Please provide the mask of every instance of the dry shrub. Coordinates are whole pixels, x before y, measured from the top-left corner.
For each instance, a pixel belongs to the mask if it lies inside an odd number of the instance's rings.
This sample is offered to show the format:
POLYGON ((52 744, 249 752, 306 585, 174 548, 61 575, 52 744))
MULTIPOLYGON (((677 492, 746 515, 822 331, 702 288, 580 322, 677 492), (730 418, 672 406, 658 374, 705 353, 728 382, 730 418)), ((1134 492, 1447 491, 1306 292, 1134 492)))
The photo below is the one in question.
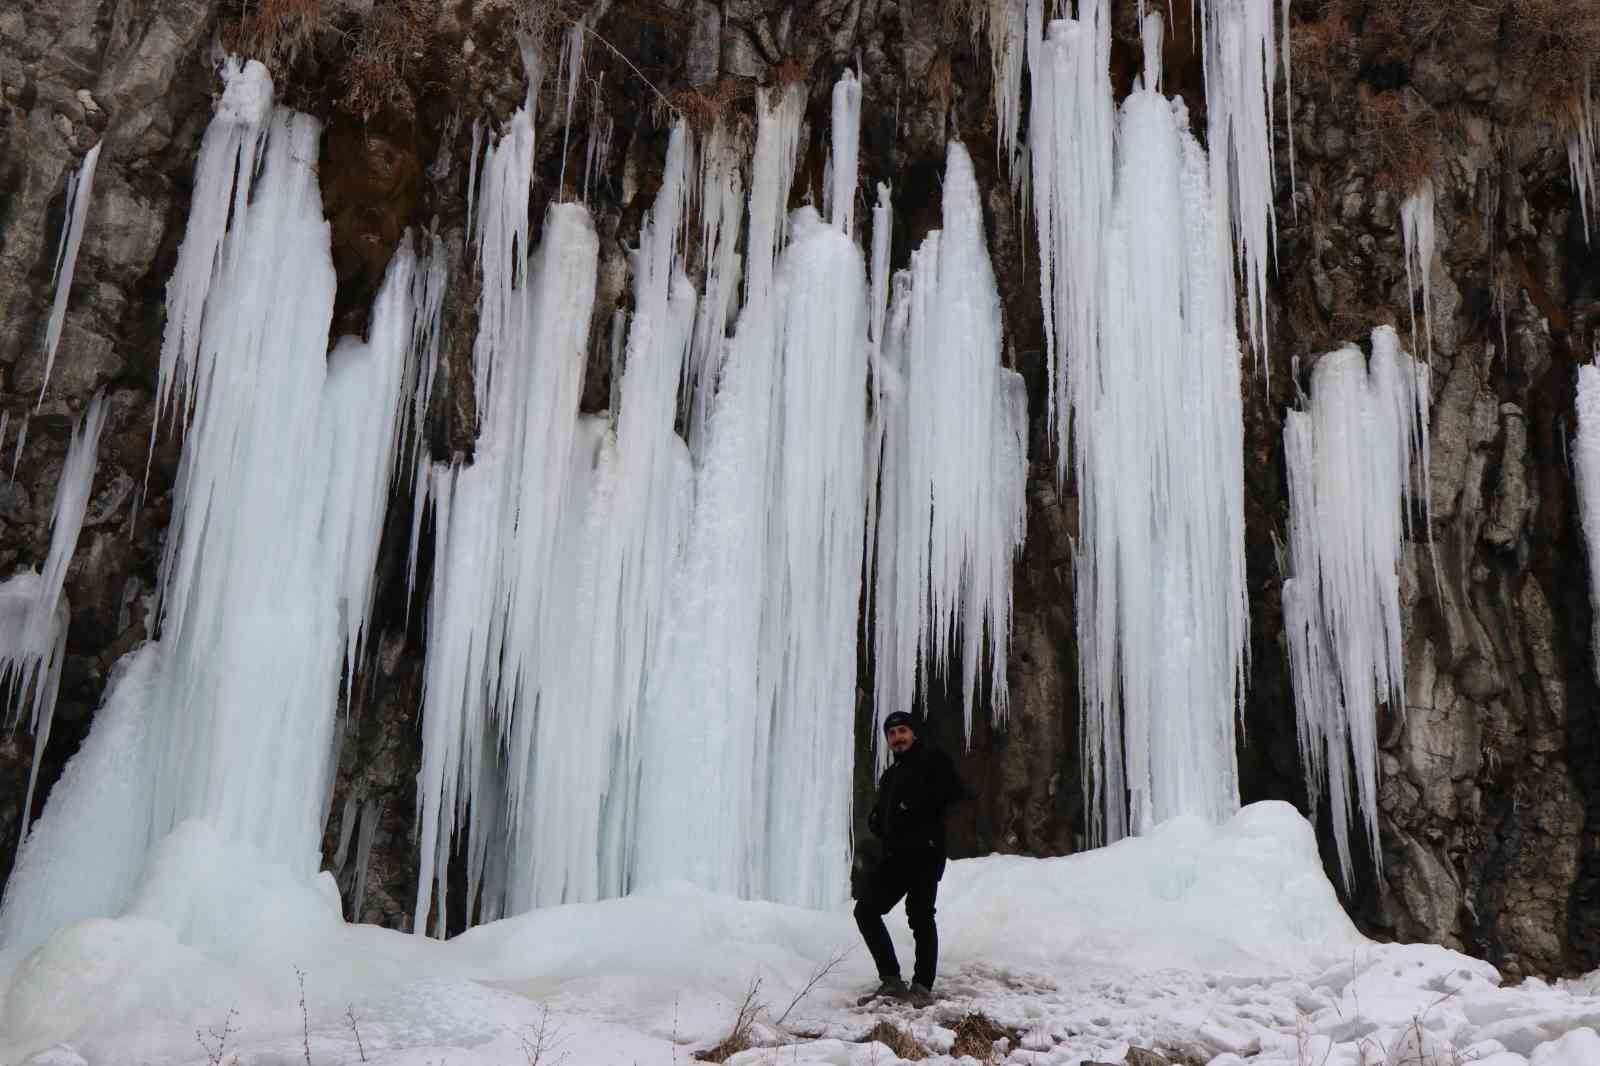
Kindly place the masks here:
POLYGON ((243 54, 255 57, 275 69, 291 64, 300 50, 312 41, 321 19, 321 0, 257 0, 252 6, 248 6, 238 24, 234 43, 243 54))
POLYGON ((514 0, 516 26, 518 33, 533 43, 549 61, 559 54, 562 34, 587 13, 592 5, 588 0, 514 0))
POLYGON ((696 1060, 719 1063, 725 1062, 730 1057, 754 1046, 754 1027, 757 1019, 766 1006, 759 996, 761 982, 758 977, 749 986, 745 997, 738 1009, 733 1023, 727 1036, 713 1047, 693 1053, 696 1060))
POLYGON ((1342 14, 1334 13, 1312 22, 1295 25, 1290 36, 1291 68, 1295 82, 1299 85, 1321 85, 1331 80, 1337 65, 1349 48, 1351 37, 1348 24, 1342 14))
POLYGON ((1009 1032, 981 1012, 971 1012, 961 1019, 955 1027, 956 1038, 950 1051, 952 1057, 970 1056, 982 1062, 991 1061, 995 1054, 994 1044, 1001 1039, 1011 1037, 1009 1032))
POLYGON ((1439 140, 1436 115, 1421 97, 1409 88, 1394 92, 1372 92, 1362 85, 1358 90, 1358 137, 1362 149, 1375 164, 1376 182, 1406 195, 1415 190, 1431 173, 1439 152, 1439 140))
POLYGON ((691 127, 699 131, 709 131, 721 120, 728 120, 735 105, 754 96, 754 84, 743 79, 724 76, 704 87, 686 87, 671 94, 670 105, 686 119, 691 127))
POLYGON ((428 31, 432 22, 434 0, 384 0, 362 21, 342 74, 345 91, 339 105, 366 121, 379 112, 387 110, 409 119, 415 115, 415 99, 408 78, 409 69, 424 58, 428 45, 428 31))
POLYGON ((775 85, 781 88, 793 84, 808 84, 811 73, 811 66, 796 55, 790 54, 784 56, 772 69, 772 78, 775 85))
POLYGON ((923 86, 927 93, 928 99, 939 104, 942 110, 948 110, 954 97, 954 80, 952 63, 949 54, 941 50, 932 59, 923 76, 923 86))
POLYGON ((1507 69, 1523 79, 1532 91, 1535 116, 1552 121, 1561 129, 1572 129, 1569 118, 1574 115, 1587 87, 1587 79, 1600 52, 1600 5, 1591 0, 1510 0, 1504 18, 1504 63, 1507 69))
POLYGON ((889 1048, 892 1053, 901 1059, 919 1061, 927 1057, 928 1050, 911 1034, 886 1020, 880 1020, 863 1038, 863 1043, 877 1042, 889 1048))

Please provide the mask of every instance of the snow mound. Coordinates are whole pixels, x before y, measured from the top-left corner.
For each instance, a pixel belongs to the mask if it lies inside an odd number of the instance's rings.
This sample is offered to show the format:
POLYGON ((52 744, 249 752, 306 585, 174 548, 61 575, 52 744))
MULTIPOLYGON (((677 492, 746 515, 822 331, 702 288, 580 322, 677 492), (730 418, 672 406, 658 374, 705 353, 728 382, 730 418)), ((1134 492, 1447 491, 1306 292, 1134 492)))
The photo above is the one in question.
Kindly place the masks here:
MULTIPOLYGON (((753 981, 766 1008, 758 1034, 776 1040, 775 1021, 798 995, 784 1027, 816 1037, 781 1049, 784 1064, 890 1062, 861 1039, 885 1013, 938 1054, 949 1050, 956 1020, 980 1010, 1017 1035, 1006 1061, 1052 1066, 1120 1060, 1131 1046, 1166 1047, 1221 1066, 1288 1066, 1306 1061, 1357 1066, 1362 1054, 1463 1055, 1494 1066, 1557 1066, 1595 1062, 1600 996, 1586 983, 1501 989, 1493 967, 1439 947, 1371 945, 1346 920, 1320 867, 1310 826, 1290 806, 1253 804, 1219 827, 1186 817, 1110 847, 1056 860, 997 856, 951 862, 939 897, 943 949, 938 1002, 928 1010, 859 1008, 855 997, 875 980, 846 905, 822 911, 715 895, 678 881, 623 899, 547 908, 477 928, 446 943, 343 921, 327 874, 307 878, 222 839, 205 822, 185 822, 159 844, 122 918, 67 925, 28 956, 0 953, 0 1062, 52 1066, 206 1063, 225 1029, 228 1057, 248 1066, 302 1062, 307 1047, 318 1066, 364 1062, 386 1066, 526 1066, 534 1049, 572 1066, 680 1063, 722 1037, 753 981)), ((903 960, 911 943, 898 914, 890 919, 903 960)), ((766 1062, 770 1047, 733 1061, 766 1062)))

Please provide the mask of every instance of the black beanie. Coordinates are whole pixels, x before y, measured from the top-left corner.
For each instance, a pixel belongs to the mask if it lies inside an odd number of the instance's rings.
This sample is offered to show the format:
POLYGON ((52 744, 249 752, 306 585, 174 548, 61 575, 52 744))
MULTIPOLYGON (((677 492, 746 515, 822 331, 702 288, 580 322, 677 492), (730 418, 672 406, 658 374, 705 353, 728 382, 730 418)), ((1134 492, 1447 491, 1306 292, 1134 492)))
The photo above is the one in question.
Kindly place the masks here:
POLYGON ((909 712, 898 711, 890 714, 883 722, 883 730, 886 734, 893 727, 902 725, 911 729, 915 734, 918 724, 916 720, 909 712))

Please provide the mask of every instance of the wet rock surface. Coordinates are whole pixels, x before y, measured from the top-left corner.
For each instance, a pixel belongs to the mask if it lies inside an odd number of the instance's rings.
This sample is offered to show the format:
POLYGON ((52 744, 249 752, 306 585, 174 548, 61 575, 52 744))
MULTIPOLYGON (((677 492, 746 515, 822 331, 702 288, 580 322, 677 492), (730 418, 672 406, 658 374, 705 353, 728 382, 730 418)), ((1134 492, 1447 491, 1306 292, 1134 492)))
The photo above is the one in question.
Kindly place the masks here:
MULTIPOLYGON (((1437 189, 1438 252, 1431 263, 1433 426, 1429 537, 1409 549, 1402 580, 1408 705, 1381 712, 1381 871, 1363 868, 1348 906, 1370 933, 1461 946, 1514 973, 1565 973, 1600 965, 1600 709, 1590 655, 1587 567, 1566 451, 1574 426, 1573 378, 1600 306, 1600 256, 1585 241, 1563 143, 1510 33, 1494 48, 1461 33, 1396 39, 1384 20, 1326 1, 1295 7, 1293 126, 1278 125, 1278 240, 1267 360, 1246 356, 1246 506, 1252 661, 1240 761, 1245 800, 1284 798, 1308 808, 1295 740, 1274 540, 1288 523, 1280 427, 1318 355, 1388 322, 1410 337, 1411 307, 1398 218, 1399 202, 1425 176, 1437 189)), ((0 575, 43 561, 54 488, 72 421, 99 387, 113 399, 92 506, 66 586, 74 616, 58 718, 42 763, 41 794, 85 735, 113 661, 146 637, 178 450, 171 431, 150 444, 164 289, 184 223, 194 156, 209 113, 214 39, 226 39, 239 11, 217 0, 21 0, 0 13, 0 399, 11 420, 0 471, 8 474, 17 425, 30 426, 15 482, 0 488, 0 575), (59 354, 41 403, 42 343, 68 175, 94 143, 104 145, 59 354)), ((743 122, 759 85, 798 79, 811 85, 794 201, 821 200, 829 86, 842 68, 859 64, 865 89, 860 189, 893 184, 897 264, 938 223, 945 140, 960 135, 976 160, 1014 365, 1028 381, 1032 414, 1027 543, 1017 566, 1008 723, 990 723, 983 706, 969 747, 960 738, 959 702, 942 689, 930 693, 929 731, 959 759, 974 798, 953 816, 953 850, 1063 854, 1083 845, 1072 583, 1073 486, 1059 486, 1046 416, 1038 277, 1031 220, 997 159, 988 48, 938 0, 612 0, 594 30, 630 62, 592 43, 585 93, 598 92, 616 128, 589 197, 601 239, 602 280, 584 410, 609 405, 608 315, 626 302, 626 255, 658 182, 668 105, 743 122)), ((429 415, 427 448, 437 457, 471 453, 476 424, 469 377, 476 291, 464 223, 473 121, 501 122, 525 95, 514 3, 422 2, 426 31, 392 70, 404 89, 373 113, 352 113, 351 57, 380 3, 325 5, 330 27, 278 68, 282 99, 327 121, 320 174, 340 284, 336 330, 355 333, 402 231, 436 227, 451 256, 445 382, 429 415)), ((324 852, 351 917, 406 928, 415 898, 414 812, 423 635, 403 585, 409 502, 400 499, 387 529, 369 657, 351 681, 324 852)), ((541 111, 532 218, 584 173, 592 120, 588 95, 578 100, 570 138, 547 88, 541 111)), ((33 738, 24 729, 0 739, 0 870, 10 865, 33 738)), ((1197 61, 1175 31, 1166 77, 1204 128, 1197 61)), ((871 790, 870 663, 862 653, 857 798, 871 790)), ((1117 84, 1130 78, 1134 20, 1118 7, 1117 84)))

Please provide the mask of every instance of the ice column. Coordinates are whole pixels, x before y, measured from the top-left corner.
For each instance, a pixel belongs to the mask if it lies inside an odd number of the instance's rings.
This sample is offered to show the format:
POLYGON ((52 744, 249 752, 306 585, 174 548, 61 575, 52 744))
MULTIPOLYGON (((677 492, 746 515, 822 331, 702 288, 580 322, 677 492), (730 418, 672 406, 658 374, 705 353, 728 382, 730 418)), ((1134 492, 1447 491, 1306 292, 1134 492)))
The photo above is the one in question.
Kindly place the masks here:
MULTIPOLYGON (((1576 456, 1576 474, 1581 521, 1589 559, 1591 602, 1600 618, 1600 367, 1591 364, 1578 367, 1576 402, 1578 426, 1575 448, 1576 456)), ((1595 671, 1600 677, 1600 625, 1591 625, 1595 671)))
POLYGON ((793 88, 776 98, 761 96, 750 182, 750 251, 746 301, 720 373, 707 428, 687 549, 674 579, 663 626, 659 667, 651 677, 640 725, 641 779, 634 885, 681 877, 713 890, 748 896, 765 895, 769 762, 775 755, 770 740, 782 619, 764 608, 772 563, 774 467, 783 427, 777 409, 781 376, 774 269, 794 166, 804 96, 793 88))
POLYGON ((776 326, 783 365, 779 414, 784 430, 776 465, 779 484, 773 503, 776 557, 769 566, 766 610, 785 627, 775 678, 778 694, 773 721, 769 839, 786 842, 769 856, 769 895, 779 901, 815 905, 838 898, 847 880, 858 614, 863 552, 867 308, 865 269, 861 251, 842 231, 826 225, 810 209, 800 209, 791 220, 792 238, 779 278, 782 305, 776 326))
POLYGON ((1238 805, 1233 719, 1241 692, 1247 616, 1242 539, 1242 423, 1227 224, 1216 208, 1208 158, 1191 135, 1183 106, 1150 90, 1160 80, 1155 64, 1123 106, 1113 153, 1105 13, 1086 3, 1075 21, 1054 22, 1034 43, 1033 147, 1035 210, 1039 229, 1048 339, 1066 350, 1052 354, 1052 396, 1068 410, 1051 412, 1059 435, 1071 424, 1071 452, 1080 500, 1080 534, 1076 578, 1087 795, 1092 839, 1114 839, 1183 812, 1223 818, 1238 805))
POLYGON ((1073 365, 1097 360, 1101 337, 1101 271, 1113 186, 1114 113, 1109 76, 1110 38, 1109 14, 1094 0, 1080 2, 1078 19, 1052 21, 1046 29, 1041 22, 1041 0, 1029 0, 1029 62, 1032 73, 1030 128, 1033 206, 1038 237, 1049 387, 1048 419, 1056 444, 1058 478, 1066 478, 1075 383, 1073 365))
POLYGON ((1210 179, 1225 237, 1231 231, 1252 346, 1265 367, 1266 283, 1267 261, 1275 241, 1273 124, 1272 113, 1278 55, 1273 0, 1202 0, 1210 179))
POLYGON ((611 420, 578 418, 594 292, 599 242, 585 209, 573 204, 550 207, 538 253, 530 261, 527 210, 533 131, 525 109, 486 153, 476 202, 483 291, 475 360, 481 429, 472 465, 436 466, 429 473, 437 542, 424 703, 424 762, 418 797, 422 847, 416 932, 426 931, 436 881, 440 916, 451 841, 467 826, 469 906, 486 918, 548 904, 617 895, 626 885, 638 775, 637 722, 669 576, 679 553, 691 493, 689 452, 673 429, 680 386, 695 324, 696 296, 677 254, 689 190, 689 135, 681 125, 672 135, 662 187, 634 259, 633 312, 611 420))
POLYGON ((971 160, 962 144, 950 143, 943 192, 943 229, 930 234, 913 257, 911 269, 898 275, 881 364, 882 392, 880 419, 883 436, 876 541, 874 645, 877 650, 876 719, 912 708, 917 689, 949 674, 948 658, 959 648, 965 729, 970 732, 985 647, 989 672, 985 682, 997 721, 1007 710, 1006 661, 1011 618, 1011 565, 1025 533, 1027 397, 1021 377, 1001 366, 1002 337, 999 296, 984 240, 981 208, 971 160))
POLYGON ((550 630, 559 623, 556 552, 569 509, 568 470, 574 454, 599 245, 586 209, 569 203, 549 207, 539 251, 532 255, 527 207, 533 144, 532 117, 522 109, 486 151, 477 198, 477 245, 481 277, 480 324, 473 352, 481 429, 473 463, 435 464, 425 474, 436 528, 434 578, 427 618, 429 649, 424 673, 423 758, 418 795, 421 854, 415 932, 425 932, 432 907, 432 882, 437 881, 440 916, 451 844, 462 828, 469 828, 468 882, 471 905, 492 866, 495 881, 483 898, 487 914, 502 914, 514 847, 507 836, 519 830, 530 781, 536 726, 556 712, 538 713, 548 685, 547 667, 562 660, 550 650, 550 630))
MULTIPOLYGON (((640 727, 641 769, 635 883, 685 876, 716 888, 812 906, 835 901, 846 884, 858 619, 863 546, 867 353, 867 289, 862 252, 844 232, 855 193, 854 164, 833 171, 834 225, 806 207, 789 219, 792 240, 773 273, 803 98, 792 89, 777 105, 762 100, 751 186, 748 293, 717 393, 685 563, 680 571, 640 727)), ((859 112, 852 106, 854 81, 847 78, 836 96, 834 160, 852 159, 859 112)))
POLYGON ((97 143, 86 154, 79 168, 69 180, 66 193, 67 209, 56 260, 55 275, 55 292, 47 325, 45 344, 45 367, 40 393, 41 400, 48 383, 60 339, 84 227, 90 203, 101 143, 97 143))
POLYGON ((681 121, 671 135, 661 189, 643 226, 634 262, 634 298, 612 438, 605 441, 597 470, 594 507, 605 506, 604 520, 592 524, 576 623, 573 656, 562 665, 565 684, 532 747, 535 790, 519 813, 526 821, 517 856, 534 878, 535 891, 511 896, 515 909, 561 901, 620 895, 631 860, 639 772, 638 719, 656 648, 669 580, 681 552, 692 500, 692 469, 686 445, 674 430, 676 402, 693 330, 697 294, 684 272, 678 250, 688 192, 688 131, 681 121))
MULTIPOLYGON (((153 697, 157 702, 153 825, 159 835, 186 818, 207 818, 225 838, 253 845, 264 857, 302 871, 316 869, 340 677, 359 650, 371 599, 373 565, 409 397, 405 390, 416 257, 407 242, 396 252, 378 299, 368 343, 346 341, 327 355, 335 283, 315 171, 320 129, 314 119, 280 109, 272 116, 250 201, 232 197, 250 172, 222 165, 208 171, 196 198, 207 204, 234 202, 232 221, 219 247, 209 211, 192 217, 173 287, 204 311, 198 336, 176 346, 163 378, 163 395, 176 383, 193 383, 192 418, 175 490, 174 517, 161 570, 163 646, 153 697), (216 263, 208 287, 187 292, 184 263, 216 263)), ((265 74, 252 66, 228 84, 248 86, 253 104, 271 97, 265 74)), ((225 105, 214 122, 232 128, 238 117, 225 105)), ((181 315, 169 322, 169 332, 186 328, 181 315)))
POLYGON ((1371 362, 1353 345, 1323 356, 1313 370, 1308 409, 1289 412, 1284 430, 1290 501, 1288 571, 1282 591, 1301 753, 1314 804, 1327 795, 1342 873, 1348 887, 1353 873, 1349 836, 1354 808, 1359 805, 1374 863, 1381 866, 1377 824, 1377 703, 1403 714, 1404 682, 1398 570, 1414 501, 1424 500, 1421 469, 1427 463, 1428 370, 1401 351, 1393 328, 1385 326, 1373 331, 1371 362))
POLYGON ((1416 348, 1417 336, 1413 294, 1419 283, 1422 291, 1425 344, 1431 366, 1431 265, 1435 250, 1435 188, 1431 178, 1425 178, 1419 188, 1404 199, 1401 208, 1401 221, 1407 281, 1407 302, 1411 317, 1412 345, 1416 348))

